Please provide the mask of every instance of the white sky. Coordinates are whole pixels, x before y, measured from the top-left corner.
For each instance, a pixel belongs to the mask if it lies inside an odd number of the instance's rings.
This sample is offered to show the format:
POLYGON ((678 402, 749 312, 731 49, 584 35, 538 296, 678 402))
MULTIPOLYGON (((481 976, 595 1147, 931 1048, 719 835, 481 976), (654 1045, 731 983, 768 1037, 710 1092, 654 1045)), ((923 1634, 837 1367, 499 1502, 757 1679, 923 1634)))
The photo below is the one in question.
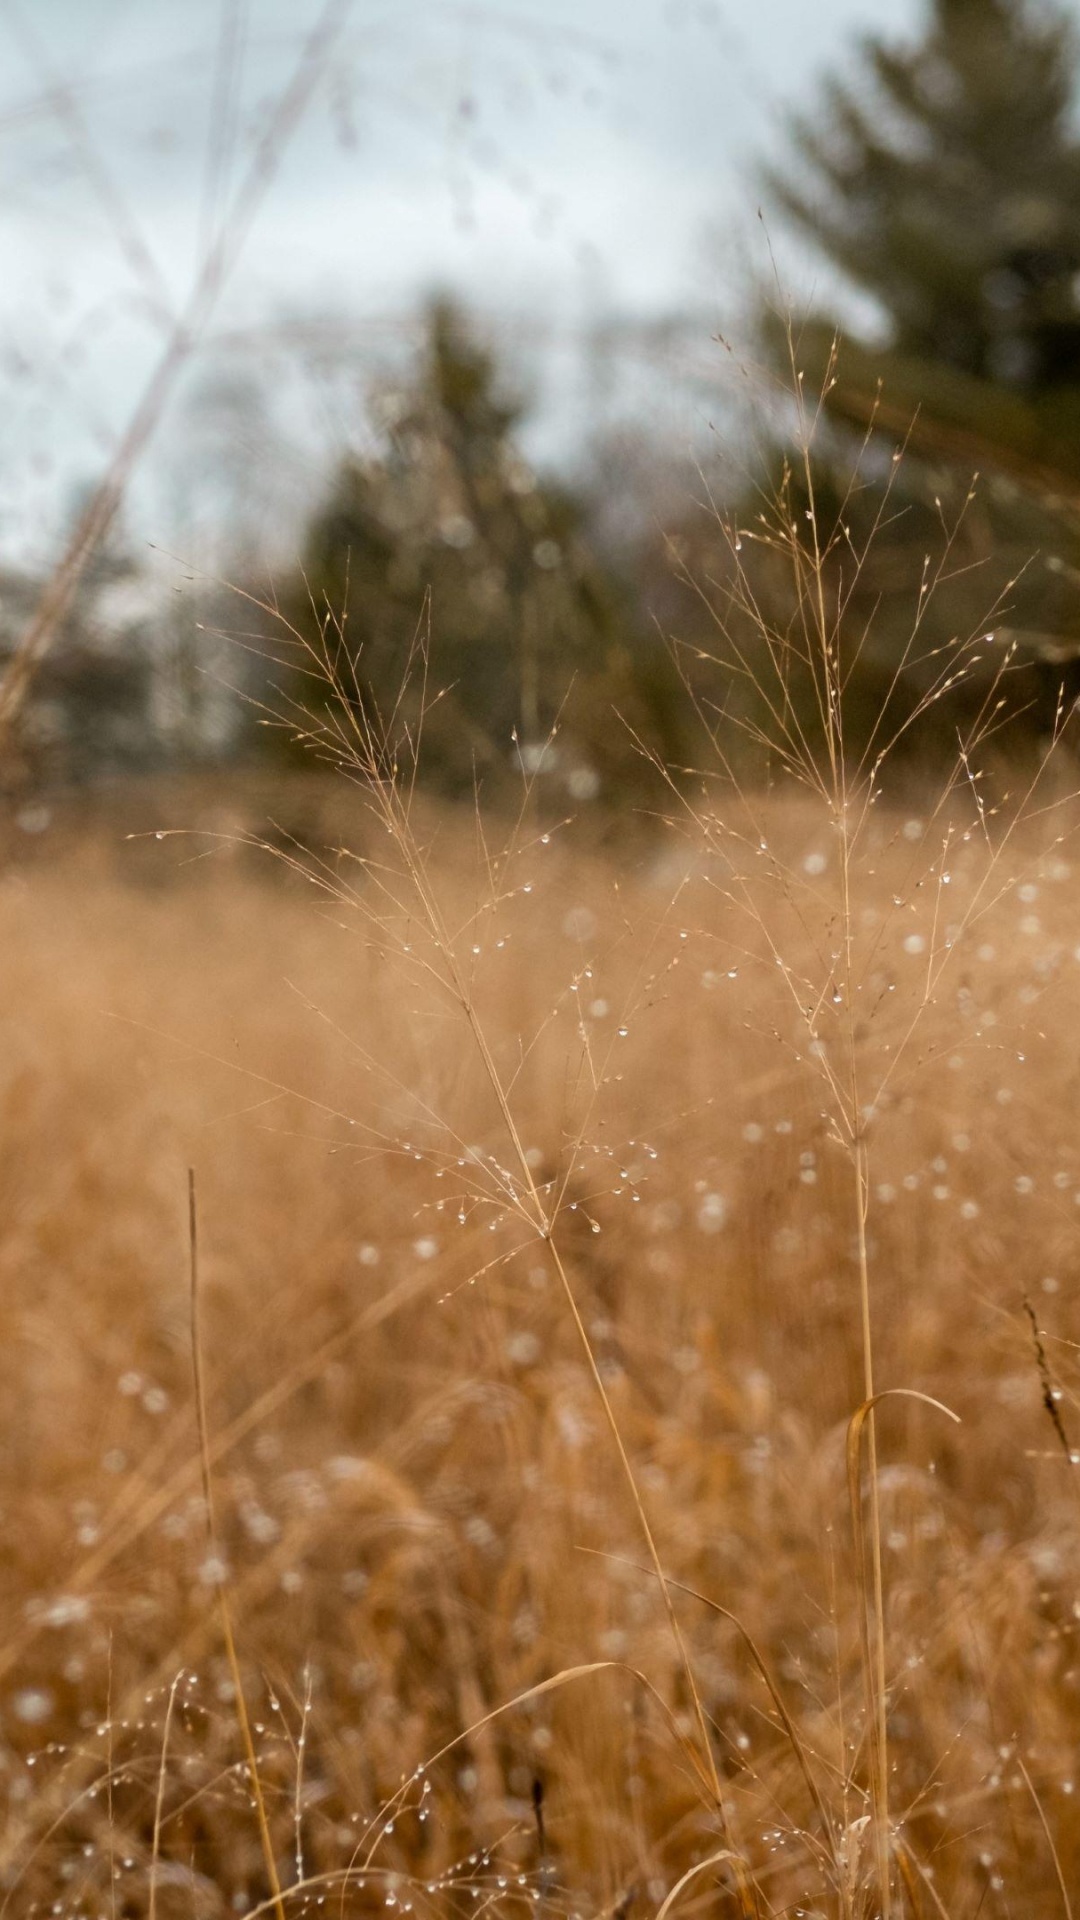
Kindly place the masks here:
MULTIPOLYGON (((450 0, 356 0, 327 67, 285 151, 212 324, 218 334, 246 333, 241 365, 266 327, 330 317, 339 340, 380 338, 420 292, 449 285, 528 332, 601 314, 698 314, 706 352, 709 328, 730 322, 748 259, 762 257, 753 165, 774 148, 783 107, 812 97, 815 77, 851 54, 854 33, 867 27, 902 32, 920 17, 914 0, 553 0, 459 7, 450 0)), ((319 6, 312 0, 0 0, 0 385, 7 421, 0 485, 0 555, 32 533, 43 551, 54 540, 62 501, 105 460, 162 346, 151 300, 182 301, 207 234, 243 173, 259 125, 285 82, 319 6)))

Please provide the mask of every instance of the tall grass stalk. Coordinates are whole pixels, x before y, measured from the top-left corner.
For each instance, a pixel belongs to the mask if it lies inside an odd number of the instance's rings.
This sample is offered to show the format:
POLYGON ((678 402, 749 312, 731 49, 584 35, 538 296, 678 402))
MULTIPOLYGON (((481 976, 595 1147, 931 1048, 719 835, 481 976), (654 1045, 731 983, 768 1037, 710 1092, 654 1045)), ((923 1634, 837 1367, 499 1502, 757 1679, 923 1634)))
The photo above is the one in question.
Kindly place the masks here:
MULTIPOLYGON (((359 692, 344 626, 329 610, 322 610, 321 640, 314 642, 291 626, 288 633, 324 696, 321 710, 302 709, 287 716, 287 724, 314 750, 328 757, 365 792, 379 824, 400 858, 402 872, 430 940, 433 959, 423 967, 457 1008, 479 1059, 512 1156, 512 1169, 498 1168, 495 1203, 508 1209, 546 1250, 577 1335, 651 1561, 692 1702, 699 1743, 692 1761, 715 1806, 722 1831, 727 1829, 724 1797, 698 1687, 636 1475, 568 1273, 557 1229, 566 1176, 546 1201, 535 1178, 504 1076, 500 1071, 458 951, 458 941, 441 906, 426 854, 413 828, 412 808, 421 739, 400 725, 396 711, 385 723, 373 716, 359 692)), ((358 906, 381 942, 388 938, 388 926, 354 889, 340 892, 343 903, 358 906)), ((516 837, 533 813, 535 776, 526 782, 516 837)), ((388 893, 388 876, 369 862, 362 863, 378 894, 388 893)), ((423 686, 426 680, 423 652, 415 663, 423 686)), ((588 1109, 578 1133, 578 1147, 588 1123, 588 1109)), ((332 895, 339 881, 324 877, 332 895)), ((423 724, 425 698, 421 697, 419 727, 423 724)), ((491 875, 497 890, 498 869, 491 875)))
MULTIPOLYGON (((228 1577, 217 1526, 212 1476, 210 1438, 205 1391, 202 1344, 197 1197, 195 1169, 188 1168, 188 1214, 192 1364, 209 1561, 206 1573, 217 1595, 219 1615, 246 1765, 275 1920, 285 1920, 285 1909, 245 1693, 228 1598, 228 1577)), ((155 1823, 155 1863, 161 1816, 158 1812, 155 1823)), ((166 1736, 174 1696, 170 1689, 170 1709, 166 1719, 166 1736)), ((157 1882, 151 1877, 152 1894, 157 1882)))
MULTIPOLYGON (((1037 803, 1068 716, 1059 700, 1054 730, 1023 793, 1009 805, 994 843, 980 757, 1002 722, 1003 687, 1017 659, 1012 642, 988 677, 979 656, 986 628, 1001 616, 1012 581, 972 629, 942 647, 922 640, 936 592, 945 578, 976 487, 977 475, 951 525, 941 515, 942 541, 936 562, 926 556, 912 624, 869 739, 855 750, 848 739, 845 711, 868 635, 850 631, 850 608, 883 526, 906 449, 902 440, 864 544, 853 542, 847 519, 879 421, 872 413, 840 503, 827 526, 820 508, 815 447, 824 429, 824 402, 836 379, 836 341, 820 392, 810 399, 798 361, 796 330, 789 324, 790 383, 786 393, 794 416, 795 469, 785 463, 778 489, 761 494, 761 509, 748 527, 715 514, 727 548, 729 570, 721 603, 707 600, 720 642, 710 661, 735 687, 749 690, 763 717, 725 710, 717 723, 697 694, 693 663, 683 659, 684 680, 710 738, 714 763, 689 785, 654 761, 680 811, 691 815, 706 847, 727 863, 751 853, 759 872, 728 864, 729 879, 715 884, 757 936, 792 1001, 828 1102, 833 1135, 849 1161, 867 1460, 870 1561, 869 1592, 860 1591, 859 1607, 870 1616, 864 1665, 876 1879, 883 1920, 890 1920, 893 1898, 887 1625, 882 1546, 873 1285, 870 1248, 871 1136, 889 1088, 911 1052, 952 958, 992 896, 1008 846, 1037 803), (868 1057, 864 1004, 869 955, 858 953, 858 860, 890 761, 910 733, 975 674, 984 682, 976 718, 958 731, 955 757, 933 801, 931 824, 940 822, 941 853, 930 869, 940 907, 949 851, 972 831, 956 824, 960 809, 986 839, 989 856, 980 886, 952 938, 941 937, 936 910, 923 991, 885 1066, 868 1057), (772 781, 804 788, 819 804, 836 838, 837 902, 831 926, 814 928, 811 939, 830 935, 817 979, 797 974, 786 958, 778 925, 805 889, 771 854, 764 827, 772 781), (783 560, 790 584, 788 619, 779 624, 764 604, 747 551, 783 560), (741 731, 768 771, 764 786, 746 788, 732 740, 741 731), (737 804, 745 824, 735 827, 720 817, 710 797, 699 804, 692 788, 708 795, 717 782, 737 804), (892 705, 915 669, 923 670, 922 690, 899 719, 892 705), (762 902, 762 863, 784 904, 774 924, 762 902)), ((700 581, 684 572, 687 585, 701 593, 700 581)), ((1058 792, 1049 806, 1063 806, 1068 796, 1058 792)))

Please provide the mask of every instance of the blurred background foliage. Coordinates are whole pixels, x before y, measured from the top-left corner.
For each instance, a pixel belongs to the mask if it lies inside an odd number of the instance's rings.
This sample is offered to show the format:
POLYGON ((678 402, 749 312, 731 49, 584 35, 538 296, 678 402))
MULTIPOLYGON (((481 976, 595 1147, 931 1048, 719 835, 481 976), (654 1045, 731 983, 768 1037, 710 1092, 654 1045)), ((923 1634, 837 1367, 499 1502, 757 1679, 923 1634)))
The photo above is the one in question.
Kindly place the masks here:
POLYGON ((542 775, 578 802, 633 788, 644 772, 641 745, 669 760, 678 751, 680 688, 670 655, 592 526, 594 504, 586 491, 534 471, 515 439, 525 407, 478 331, 449 300, 437 299, 426 313, 419 352, 406 380, 381 386, 372 396, 373 444, 365 458, 347 457, 309 522, 301 564, 282 588, 266 647, 285 668, 272 670, 264 703, 281 716, 280 737, 299 744, 331 698, 317 664, 327 648, 371 718, 395 711, 416 730, 424 706, 425 776, 452 795, 518 770, 542 775))
POLYGON ((836 544, 837 571, 878 527, 848 604, 849 625, 866 639, 851 687, 851 730, 864 740, 890 697, 900 724, 938 678, 944 651, 985 623, 994 636, 980 672, 968 673, 920 737, 930 748, 971 721, 1006 650, 1014 650, 1006 695, 1022 736, 1046 735, 1062 691, 1069 704, 1080 690, 1077 666, 1080 559, 1080 145, 1077 120, 1078 46, 1074 21, 1061 10, 1016 0, 932 0, 921 39, 899 49, 875 34, 862 41, 853 77, 829 79, 813 109, 794 119, 785 156, 765 176, 771 203, 848 285, 866 298, 872 324, 861 338, 824 311, 798 318, 766 310, 762 330, 768 362, 823 398, 830 430, 820 438, 818 513, 830 530, 850 523, 853 536, 836 544), (892 694, 892 675, 917 617, 921 628, 915 669, 892 694))
MULTIPOLYGON (((790 531, 820 551, 838 647, 847 652, 845 734, 856 759, 951 681, 917 738, 933 759, 975 723, 1002 663, 1014 751, 1035 748, 1080 690, 1080 60, 1073 16, 1047 0, 929 0, 919 32, 902 45, 872 33, 788 126, 785 145, 764 171, 765 213, 778 259, 792 239, 827 273, 830 301, 794 312, 770 285, 747 286, 753 407, 729 408, 714 439, 678 449, 630 422, 582 423, 581 444, 558 468, 526 458, 528 389, 520 354, 449 298, 432 298, 410 328, 411 347, 377 360, 360 341, 340 346, 360 427, 327 472, 296 463, 294 538, 261 539, 260 470, 290 457, 250 369, 221 415, 222 457, 214 460, 200 420, 199 463, 215 467, 219 518, 213 562, 164 620, 139 587, 139 566, 120 534, 85 572, 26 709, 8 779, 77 778, 127 765, 290 757, 328 698, 311 661, 328 646, 368 713, 397 711, 414 729, 425 706, 426 778, 446 795, 510 786, 534 774, 555 803, 636 804, 650 784, 650 756, 683 774, 714 743, 755 772, 770 762, 769 636, 789 651, 784 694, 806 739, 821 739, 819 697, 801 651, 806 582, 792 562, 790 531), (813 486, 799 451, 814 417, 813 486)), ((40 583, 11 569, 3 578, 0 660, 16 646, 40 583)), ((725 369, 746 364, 719 343, 698 410, 714 413, 725 369)))

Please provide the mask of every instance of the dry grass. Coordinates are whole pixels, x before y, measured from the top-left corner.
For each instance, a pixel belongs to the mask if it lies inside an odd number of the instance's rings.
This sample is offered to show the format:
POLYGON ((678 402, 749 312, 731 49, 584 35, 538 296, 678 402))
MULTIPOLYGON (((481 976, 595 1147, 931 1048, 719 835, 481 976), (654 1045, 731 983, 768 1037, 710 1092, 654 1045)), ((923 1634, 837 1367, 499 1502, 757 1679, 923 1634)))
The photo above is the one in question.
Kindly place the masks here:
POLYGON ((6 1638, 0 1645, 8 1817, 0 1842, 3 1912, 103 1915, 528 1912, 582 1920, 715 1909, 742 1919, 1066 1914, 1080 1856, 1075 1796, 1080 1339, 1070 1267, 1080 1200, 1073 1049, 1080 935, 1073 877, 1080 799, 1061 785, 1063 710, 1043 761, 1010 799, 996 753, 1013 646, 986 672, 986 630, 930 641, 925 612, 952 567, 967 501, 916 585, 911 635, 864 748, 844 734, 866 634, 848 630, 866 556, 840 514, 819 530, 809 414, 791 368, 799 459, 748 529, 716 523, 727 561, 702 590, 716 618, 717 657, 688 673, 709 771, 654 769, 658 817, 614 851, 546 815, 537 775, 516 821, 440 812, 416 797, 418 743, 433 699, 420 647, 390 717, 372 717, 345 619, 322 607, 315 641, 274 617, 285 686, 264 713, 344 774, 332 806, 309 781, 292 828, 266 827, 256 796, 190 797, 194 837, 168 794, 157 837, 121 841, 115 821, 54 830, 55 858, 8 862, 0 900, 4 985, 4 1191, 6 1638), (890 754, 961 685, 984 694, 922 818, 902 806, 890 754), (773 784, 743 785, 731 752, 740 733, 773 784))
MULTIPOLYGON (((852 1164, 768 950, 750 939, 731 882, 739 847, 792 978, 814 977, 835 936, 837 838, 811 802, 768 805, 765 852, 730 813, 723 855, 692 822, 661 834, 620 864, 530 826, 499 869, 467 819, 418 815, 414 844, 425 861, 568 1277, 667 1574, 728 1611, 673 1595, 712 1742, 724 1825, 702 1771, 690 1688, 577 1331, 543 1241, 519 1206, 503 1117, 458 1006, 429 973, 435 950, 422 920, 389 903, 408 884, 398 845, 367 816, 353 837, 374 867, 334 858, 335 898, 228 850, 192 866, 186 841, 88 847, 8 869, 0 887, 0 952, 4 954, 2 1780, 7 1802, 0 1864, 10 1913, 179 1915, 246 1911, 270 1897, 214 1592, 225 1569, 208 1553, 191 1375, 185 1168, 198 1169, 205 1319, 204 1362, 222 1560, 227 1564, 227 1590, 286 1910, 653 1912, 694 1865, 730 1851, 746 1862, 742 1889, 726 1858, 689 1879, 678 1910, 873 1912, 866 1705, 844 1447, 863 1389, 852 1164)), ((874 813, 851 878, 863 987, 858 1043, 873 1071, 922 1009, 918 1029, 867 1133, 874 1360, 878 1387, 916 1389, 949 1403, 962 1427, 912 1399, 878 1411, 894 1895, 904 1911, 1056 1916, 1078 1871, 1077 902, 1070 807, 1020 828, 986 884, 991 854, 960 820, 942 895, 941 835, 899 813, 874 813), (928 956, 979 914, 928 994, 928 956)))
MULTIPOLYGON (((1076 1277, 1080 803, 1055 792, 1053 767, 995 813, 987 777, 1013 645, 987 673, 984 631, 932 643, 925 614, 940 586, 966 573, 960 515, 911 587, 911 634, 860 755, 844 735, 868 634, 850 631, 866 564, 841 507, 820 529, 811 453, 820 405, 805 396, 793 328, 790 390, 774 413, 795 463, 749 526, 711 529, 718 564, 692 583, 716 619, 716 658, 684 659, 711 777, 655 767, 659 821, 607 854, 528 800, 515 826, 418 805, 410 786, 429 693, 421 661, 383 735, 368 716, 344 616, 316 605, 322 645, 276 625, 285 725, 348 776, 332 805, 309 783, 283 832, 250 792, 129 797, 127 825, 206 830, 127 843, 114 811, 55 822, 34 859, 16 823, 0 821, 0 1320, 6 1364, 0 1377, 0 1914, 112 1920, 329 1912, 609 1920, 699 1912, 837 1920, 1065 1915, 1079 1870, 1080 1321, 1076 1277), (987 697, 921 819, 882 792, 891 749, 963 684, 987 697), (784 791, 742 792, 731 757, 738 734, 784 791)), ((166 339, 159 362, 0 683, 0 756, 31 685, 218 296, 349 9, 326 0, 166 339)), ((871 541, 893 512, 888 486, 876 490, 871 541)), ((278 611, 239 594, 259 636, 278 611)))

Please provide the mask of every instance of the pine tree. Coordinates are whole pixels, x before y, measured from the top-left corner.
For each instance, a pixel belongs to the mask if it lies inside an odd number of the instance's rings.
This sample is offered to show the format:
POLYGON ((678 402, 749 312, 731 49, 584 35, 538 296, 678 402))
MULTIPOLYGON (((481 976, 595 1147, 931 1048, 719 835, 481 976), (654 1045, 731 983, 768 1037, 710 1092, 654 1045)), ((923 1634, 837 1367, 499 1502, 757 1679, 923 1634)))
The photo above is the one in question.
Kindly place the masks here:
POLYGON ((802 119, 794 127, 795 148, 808 176, 797 187, 773 175, 775 197, 848 278, 877 299, 887 319, 895 351, 1032 393, 1080 379, 1080 150, 1074 119, 1077 48, 1071 23, 1021 0, 934 0, 927 33, 913 49, 893 49, 874 36, 862 48, 863 88, 834 79, 827 87, 825 125, 802 119))
POLYGON ((1031 0, 932 0, 926 31, 915 46, 897 49, 876 35, 864 39, 857 78, 827 82, 820 114, 794 120, 789 168, 768 175, 772 199, 851 284, 874 299, 886 326, 884 348, 845 350, 833 409, 863 423, 873 408, 890 427, 905 428, 918 408, 914 442, 928 452, 991 465, 1045 491, 1080 496, 1080 152, 1075 113, 1079 51, 1074 26, 1062 12, 1031 0))
MULTIPOLYGON (((928 553, 940 545, 943 519, 960 513, 974 471, 984 476, 950 560, 949 581, 920 625, 931 657, 1004 595, 993 623, 1003 648, 1016 641, 1024 671, 1009 677, 1009 703, 1039 733, 1052 723, 1064 670, 1070 696, 1080 690, 1080 169, 1080 37, 1059 3, 1037 0, 928 0, 923 31, 907 46, 864 35, 852 75, 827 79, 816 108, 793 118, 787 159, 766 176, 770 200, 849 286, 877 308, 876 337, 858 338, 820 309, 794 328, 771 314, 764 329, 773 360, 790 367, 790 338, 809 383, 833 380, 824 400, 830 420, 860 430, 833 440, 835 499, 846 498, 851 454, 866 434, 909 452, 901 468, 889 467, 890 504, 885 525, 848 605, 853 628, 866 627, 850 698, 873 723, 911 629, 911 595, 928 553)), ((866 529, 879 511, 882 490, 871 455, 849 514, 866 529)), ((986 687, 968 683, 939 712, 944 739, 963 725, 965 699, 978 706, 986 687)), ((818 506, 830 493, 826 473, 818 506)))

